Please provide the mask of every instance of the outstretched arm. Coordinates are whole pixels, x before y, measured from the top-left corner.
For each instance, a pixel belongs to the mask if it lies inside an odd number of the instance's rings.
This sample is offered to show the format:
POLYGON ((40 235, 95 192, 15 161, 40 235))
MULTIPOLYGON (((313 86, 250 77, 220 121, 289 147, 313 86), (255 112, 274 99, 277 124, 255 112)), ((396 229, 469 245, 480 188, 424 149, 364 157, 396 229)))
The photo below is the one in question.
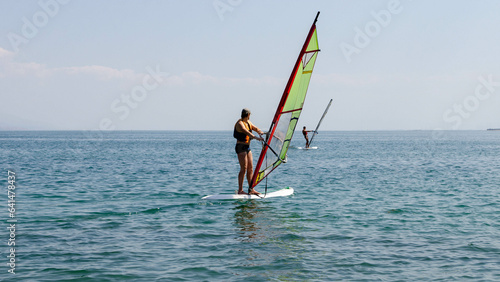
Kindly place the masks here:
POLYGON ((261 135, 265 133, 263 131, 252 124, 251 123, 252 129, 252 130, 257 132, 257 133, 261 135))

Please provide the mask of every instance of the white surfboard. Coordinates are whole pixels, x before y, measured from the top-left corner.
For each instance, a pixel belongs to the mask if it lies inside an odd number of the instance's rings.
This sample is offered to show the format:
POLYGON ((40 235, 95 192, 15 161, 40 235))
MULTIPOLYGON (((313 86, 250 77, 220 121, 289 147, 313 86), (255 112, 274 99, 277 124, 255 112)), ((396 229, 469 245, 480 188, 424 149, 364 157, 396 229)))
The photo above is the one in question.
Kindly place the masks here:
POLYGON ((307 147, 297 147, 297 149, 303 150, 318 149, 318 147, 311 147, 305 148, 307 147))
POLYGON ((295 190, 291 187, 286 187, 286 188, 276 191, 266 193, 268 194, 260 193, 262 194, 258 196, 256 195, 252 195, 230 194, 225 194, 209 195, 202 198, 202 199, 207 200, 223 200, 244 199, 264 199, 268 198, 277 197, 289 196, 293 194, 295 190))

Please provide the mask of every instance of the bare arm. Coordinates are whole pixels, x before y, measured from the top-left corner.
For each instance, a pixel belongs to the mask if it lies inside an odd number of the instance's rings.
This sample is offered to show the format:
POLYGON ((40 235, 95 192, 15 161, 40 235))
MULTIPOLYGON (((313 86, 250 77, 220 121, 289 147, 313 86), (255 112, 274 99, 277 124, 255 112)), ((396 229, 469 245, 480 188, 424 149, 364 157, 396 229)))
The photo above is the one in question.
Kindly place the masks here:
MULTIPOLYGON (((261 141, 264 140, 260 137, 255 136, 251 131, 247 130, 243 123, 243 121, 239 121, 237 124, 237 130, 244 133, 252 139, 256 139, 261 141)), ((249 123, 252 130, 254 130, 258 132, 262 132, 261 130, 254 126, 252 125, 254 124, 249 123)))
POLYGON ((251 123, 250 124, 251 126, 253 131, 255 131, 259 134, 261 135, 265 133, 260 129, 256 127, 256 126, 251 123))

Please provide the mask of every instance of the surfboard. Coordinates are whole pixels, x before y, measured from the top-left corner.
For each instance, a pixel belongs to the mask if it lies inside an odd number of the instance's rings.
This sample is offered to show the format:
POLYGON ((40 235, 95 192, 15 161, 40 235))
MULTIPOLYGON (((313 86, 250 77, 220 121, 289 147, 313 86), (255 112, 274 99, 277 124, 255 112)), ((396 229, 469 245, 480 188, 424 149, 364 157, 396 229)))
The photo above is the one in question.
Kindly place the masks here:
POLYGON ((318 147, 314 146, 316 147, 307 147, 309 148, 301 147, 297 147, 297 149, 303 150, 318 149, 318 147))
POLYGON ((294 189, 291 187, 287 187, 285 188, 277 191, 269 192, 266 194, 262 193, 260 196, 255 195, 251 195, 229 194, 223 194, 209 195, 202 198, 202 199, 207 200, 224 200, 245 199, 263 199, 275 197, 283 197, 292 195, 294 193, 294 189))

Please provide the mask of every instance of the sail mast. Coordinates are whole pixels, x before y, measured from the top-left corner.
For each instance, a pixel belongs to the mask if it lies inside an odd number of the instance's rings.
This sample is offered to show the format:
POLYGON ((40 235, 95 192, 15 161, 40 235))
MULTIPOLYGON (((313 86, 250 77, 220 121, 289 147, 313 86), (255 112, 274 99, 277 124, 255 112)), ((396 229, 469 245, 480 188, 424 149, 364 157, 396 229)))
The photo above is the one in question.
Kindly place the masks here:
POLYGON ((250 186, 252 189, 254 187, 282 162, 285 162, 287 150, 296 125, 301 112, 307 89, 317 55, 319 50, 317 40, 316 27, 315 25, 319 16, 320 12, 318 12, 306 38, 295 64, 282 96, 271 124, 263 147, 254 171, 250 186), (290 93, 292 93, 292 99, 290 99, 290 93))

